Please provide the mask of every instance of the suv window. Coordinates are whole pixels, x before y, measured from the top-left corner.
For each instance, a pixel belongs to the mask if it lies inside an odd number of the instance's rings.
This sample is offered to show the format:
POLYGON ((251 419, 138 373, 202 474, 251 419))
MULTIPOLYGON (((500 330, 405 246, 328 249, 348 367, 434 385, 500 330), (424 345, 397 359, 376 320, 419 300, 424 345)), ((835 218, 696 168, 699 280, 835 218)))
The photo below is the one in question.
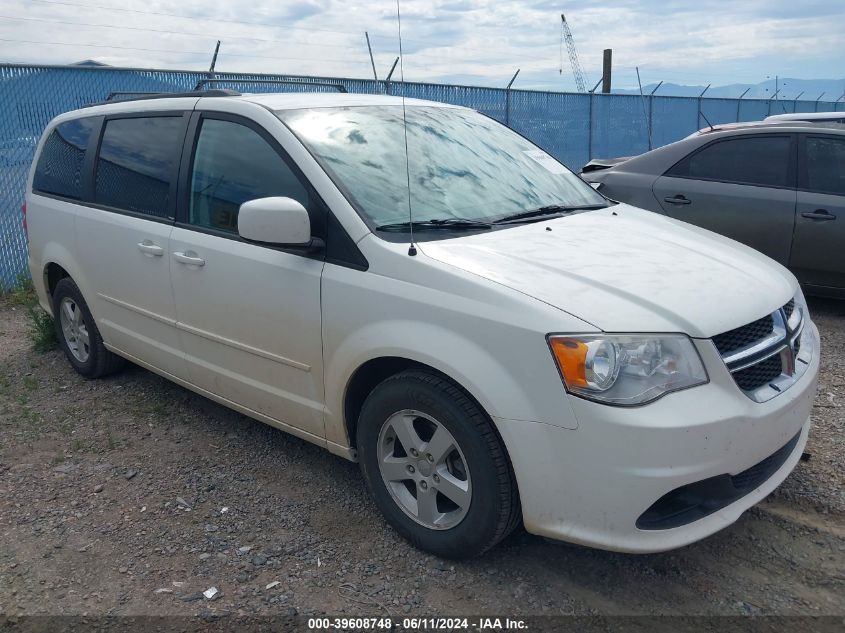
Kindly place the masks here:
POLYGON ((91 117, 62 122, 52 131, 45 142, 37 163, 33 181, 33 189, 39 192, 57 195, 77 200, 82 198, 82 169, 87 146, 96 121, 95 117, 91 117))
POLYGON ((107 120, 97 161, 95 188, 95 202, 120 209, 160 217, 168 217, 171 183, 181 148, 183 120, 181 116, 160 116, 156 117, 139 117, 107 120))
POLYGON ((806 152, 807 186, 811 191, 845 195, 845 139, 837 139, 826 137, 806 137, 806 152))
POLYGON ((790 186, 789 175, 791 138, 787 136, 755 136, 718 141, 688 156, 670 169, 667 175, 697 179, 763 186, 778 187, 790 186))
POLYGON ((237 232, 237 217, 240 205, 247 201, 265 197, 280 196, 292 198, 309 208, 308 192, 281 156, 259 133, 244 125, 230 121, 207 118, 202 120, 191 176, 189 222, 194 225, 232 232, 237 232))

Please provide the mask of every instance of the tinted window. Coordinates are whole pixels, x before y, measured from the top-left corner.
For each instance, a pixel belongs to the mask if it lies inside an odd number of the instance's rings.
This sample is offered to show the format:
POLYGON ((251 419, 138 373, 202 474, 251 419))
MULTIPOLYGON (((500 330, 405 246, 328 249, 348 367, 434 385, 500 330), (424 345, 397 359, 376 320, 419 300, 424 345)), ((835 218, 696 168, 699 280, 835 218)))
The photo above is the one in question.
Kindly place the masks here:
POLYGON ((840 139, 813 137, 807 137, 806 142, 806 160, 808 189, 814 191, 845 195, 845 139, 840 139))
POLYGON ((191 224, 228 231, 236 232, 238 211, 241 204, 247 201, 265 197, 278 196, 293 198, 309 208, 308 193, 296 176, 277 152, 255 131, 241 124, 213 119, 204 119, 200 130, 191 177, 191 193, 189 219, 191 224))
POLYGON ((766 186, 789 186, 790 137, 747 137, 716 142, 689 156, 669 171, 669 175, 681 176, 698 179, 766 186))
POLYGON ((82 193, 81 175, 85 153, 95 122, 95 118, 85 118, 65 122, 58 125, 51 133, 46 140, 36 166, 33 183, 34 190, 80 200, 82 193))
POLYGON ((168 215, 170 185, 182 143, 182 117, 146 117, 141 118, 116 119, 107 121, 99 153, 96 176, 95 202, 130 211, 161 217, 168 215))

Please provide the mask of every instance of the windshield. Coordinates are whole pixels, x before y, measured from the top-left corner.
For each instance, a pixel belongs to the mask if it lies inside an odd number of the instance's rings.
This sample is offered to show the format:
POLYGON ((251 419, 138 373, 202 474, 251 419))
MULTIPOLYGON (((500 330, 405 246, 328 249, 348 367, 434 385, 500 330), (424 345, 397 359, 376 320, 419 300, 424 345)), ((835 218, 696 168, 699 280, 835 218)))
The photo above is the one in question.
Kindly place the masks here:
MULTIPOLYGON (((406 110, 408 156, 410 168, 410 195, 414 221, 465 219, 488 221, 547 206, 607 206, 607 201, 555 159, 510 129, 472 110, 426 106, 408 106, 406 110)), ((402 106, 321 108, 305 110, 284 110, 276 113, 318 160, 359 211, 376 227, 408 221, 408 180, 406 170, 402 106)))

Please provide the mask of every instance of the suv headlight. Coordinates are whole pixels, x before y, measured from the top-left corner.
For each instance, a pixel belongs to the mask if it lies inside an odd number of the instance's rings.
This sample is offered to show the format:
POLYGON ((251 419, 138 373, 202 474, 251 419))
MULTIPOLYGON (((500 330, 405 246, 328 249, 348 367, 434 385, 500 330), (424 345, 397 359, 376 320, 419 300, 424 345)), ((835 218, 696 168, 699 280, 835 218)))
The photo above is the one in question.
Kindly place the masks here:
POLYGON ((641 405, 655 400, 668 393, 707 383, 708 377, 702 362, 691 340, 686 335, 548 335, 548 342, 566 388, 570 393, 598 402, 622 406, 641 405))

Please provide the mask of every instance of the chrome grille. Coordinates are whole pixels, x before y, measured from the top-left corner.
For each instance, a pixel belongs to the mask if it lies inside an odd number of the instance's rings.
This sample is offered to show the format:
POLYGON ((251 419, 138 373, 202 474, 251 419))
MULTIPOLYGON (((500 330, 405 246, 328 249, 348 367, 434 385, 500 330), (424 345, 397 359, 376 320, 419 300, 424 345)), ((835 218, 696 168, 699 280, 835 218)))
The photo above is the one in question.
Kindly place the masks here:
POLYGON ((795 302, 791 300, 780 309, 748 324, 713 337, 713 342, 739 388, 753 400, 760 402, 773 398, 795 381, 796 361, 807 364, 806 360, 799 359, 800 341, 804 325, 804 314, 800 313, 794 318, 795 302))
POLYGON ((791 317, 794 309, 795 303, 794 299, 791 299, 788 303, 783 306, 783 310, 787 319, 791 317))
POLYGON ((772 315, 767 315, 751 323, 718 335, 712 339, 721 355, 725 355, 749 345, 764 338, 772 332, 774 324, 774 320, 772 315))

